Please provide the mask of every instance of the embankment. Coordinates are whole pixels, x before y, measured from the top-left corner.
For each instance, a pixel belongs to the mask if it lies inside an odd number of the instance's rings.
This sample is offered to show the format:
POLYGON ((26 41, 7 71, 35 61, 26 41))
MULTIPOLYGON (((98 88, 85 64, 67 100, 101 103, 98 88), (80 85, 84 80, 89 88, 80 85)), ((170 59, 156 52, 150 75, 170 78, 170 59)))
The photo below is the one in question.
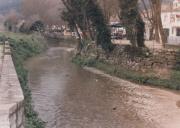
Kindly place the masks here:
POLYGON ((114 50, 114 51, 109 54, 107 54, 100 48, 96 48, 96 46, 92 45, 88 46, 81 56, 76 56, 72 61, 82 66, 85 66, 94 67, 98 69, 102 70, 109 74, 138 83, 139 84, 151 85, 156 86, 174 89, 179 90, 180 88, 180 75, 179 66, 180 62, 179 55, 179 51, 175 50, 167 50, 151 51, 146 49, 142 50, 136 49, 126 46, 117 46, 114 50))
POLYGON ((29 88, 27 84, 28 73, 24 68, 23 64, 25 60, 43 51, 45 47, 45 44, 43 38, 39 36, 35 35, 26 35, 10 33, 7 33, 0 35, 2 40, 6 40, 9 42, 10 46, 4 56, 3 62, 1 82, 1 87, 3 84, 4 88, 4 92, 2 89, 3 95, 0 97, 5 97, 6 95, 6 99, 3 99, 4 103, 9 102, 11 106, 14 100, 16 102, 15 106, 17 107, 10 106, 11 108, 4 107, 1 109, 6 108, 9 110, 9 114, 3 110, 3 115, 4 113, 3 119, 8 120, 6 121, 10 123, 9 124, 2 121, 2 123, 4 123, 8 126, 4 127, 3 124, 0 124, 0 128, 7 128, 5 127, 10 128, 12 127, 17 128, 42 128, 44 127, 44 123, 38 118, 38 114, 33 110, 31 95, 30 89, 29 88), (22 89, 23 91, 20 90, 22 89), (13 100, 10 99, 12 98, 13 100))
POLYGON ((10 52, 10 48, 8 42, 6 42, 5 46, 1 44, 1 48, 4 50, 1 50, 1 65, 0 70, 1 68, 0 79, 0 128, 24 128, 24 98, 23 94, 15 69, 10 52))

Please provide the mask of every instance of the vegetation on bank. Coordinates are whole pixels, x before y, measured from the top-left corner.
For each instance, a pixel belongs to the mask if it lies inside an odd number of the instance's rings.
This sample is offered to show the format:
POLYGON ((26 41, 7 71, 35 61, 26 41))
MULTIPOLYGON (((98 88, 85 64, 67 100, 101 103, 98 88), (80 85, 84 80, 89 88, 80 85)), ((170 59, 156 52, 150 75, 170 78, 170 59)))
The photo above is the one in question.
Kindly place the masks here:
POLYGON ((171 76, 170 77, 165 79, 159 78, 152 74, 146 74, 130 70, 131 69, 126 69, 126 68, 110 64, 107 63, 101 60, 100 60, 93 58, 87 58, 81 56, 77 56, 73 58, 73 62, 81 66, 85 66, 97 68, 98 69, 104 71, 104 72, 109 74, 120 78, 129 80, 138 84, 149 85, 157 86, 165 88, 175 89, 176 90, 180 90, 180 71, 176 70, 172 70, 171 72, 171 76))
POLYGON ((24 67, 23 65, 24 61, 30 57, 31 57, 40 53, 45 49, 45 41, 41 36, 33 35, 18 34, 10 33, 6 33, 4 34, 0 34, 1 39, 3 39, 5 37, 10 43, 12 54, 13 59, 16 69, 24 94, 25 98, 24 104, 25 106, 25 128, 44 128, 44 123, 38 118, 38 114, 34 111, 34 109, 32 105, 32 101, 31 92, 27 84, 28 78, 28 72, 24 67), (5 35, 7 36, 4 36, 5 35))

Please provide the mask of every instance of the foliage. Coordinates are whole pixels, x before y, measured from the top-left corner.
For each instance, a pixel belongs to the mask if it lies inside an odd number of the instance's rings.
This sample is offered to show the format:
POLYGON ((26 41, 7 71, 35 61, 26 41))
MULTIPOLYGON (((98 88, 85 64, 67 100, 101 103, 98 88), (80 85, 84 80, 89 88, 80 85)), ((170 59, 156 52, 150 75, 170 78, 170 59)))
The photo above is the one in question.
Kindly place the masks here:
POLYGON ((12 27, 16 25, 17 24, 15 24, 10 21, 5 21, 4 23, 4 27, 6 27, 8 31, 12 31, 12 27))
POLYGON ((97 44, 102 46, 103 49, 108 52, 113 50, 113 46, 111 42, 111 36, 110 31, 107 26, 107 23, 105 19, 102 11, 98 5, 98 4, 93 1, 94 0, 89 0, 89 3, 88 1, 86 11, 87 15, 87 18, 88 16, 92 23, 92 24, 95 28, 97 32, 96 31, 97 37, 97 44))
POLYGON ((77 57, 73 57, 72 62, 78 65, 84 67, 82 66, 87 66, 94 67, 96 64, 97 60, 93 58, 88 58, 86 59, 81 56, 75 56, 77 57))
MULTIPOLYGON (((31 22, 32 20, 35 21, 34 18, 34 16, 36 20, 40 19, 44 23, 50 25, 62 25, 63 23, 61 19, 59 17, 59 11, 61 11, 61 8, 65 8, 64 7, 62 4, 61 0, 20 0, 21 2, 21 14, 24 18, 25 16, 26 21, 31 22)), ((15 1, 17 0, 12 0, 15 1)))
MULTIPOLYGON (((12 55, 13 59, 16 69, 20 83, 24 93, 25 99, 24 105, 25 105, 25 127, 28 128, 44 128, 44 123, 38 118, 38 114, 35 112, 33 107, 32 104, 31 92, 27 84, 28 79, 28 73, 26 69, 24 69, 23 64, 23 63, 26 59, 35 55, 39 53, 45 48, 45 44, 42 42, 38 42, 40 37, 38 37, 27 35, 22 35, 9 33, 7 36, 9 40, 12 52, 12 55)), ((44 39, 40 40, 42 41, 44 39)), ((0 37, 2 36, 1 34, 0 37)))
POLYGON ((31 31, 38 31, 39 32, 44 31, 45 27, 44 23, 43 22, 39 20, 40 21, 36 21, 31 25, 30 30, 31 31))
POLYGON ((90 35, 93 35, 96 40, 97 45, 99 45, 107 52, 111 51, 113 48, 113 46, 111 42, 111 38, 110 31, 107 26, 107 24, 102 11, 98 4, 93 0, 84 1, 86 0, 79 0, 73 1, 75 0, 68 0, 70 1, 63 0, 64 5, 66 6, 67 10, 62 13, 62 16, 64 20, 68 22, 70 26, 74 28, 79 27, 83 34, 85 38, 86 36, 85 31, 89 30, 90 35), (94 35, 91 33, 95 33, 94 35))
POLYGON ((15 33, 18 22, 18 13, 17 12, 12 10, 13 11, 10 11, 4 19, 5 19, 4 22, 4 26, 10 31, 14 31, 15 33))
POLYGON ((97 0, 99 4, 103 11, 105 17, 107 21, 110 21, 111 18, 114 17, 118 16, 119 12, 119 7, 118 0, 97 0))
POLYGON ((142 19, 138 9, 138 0, 119 0, 120 4, 120 9, 121 9, 120 13, 120 17, 122 22, 126 29, 127 35, 129 39, 133 46, 143 47, 145 46, 144 43, 144 39, 145 25, 142 19))

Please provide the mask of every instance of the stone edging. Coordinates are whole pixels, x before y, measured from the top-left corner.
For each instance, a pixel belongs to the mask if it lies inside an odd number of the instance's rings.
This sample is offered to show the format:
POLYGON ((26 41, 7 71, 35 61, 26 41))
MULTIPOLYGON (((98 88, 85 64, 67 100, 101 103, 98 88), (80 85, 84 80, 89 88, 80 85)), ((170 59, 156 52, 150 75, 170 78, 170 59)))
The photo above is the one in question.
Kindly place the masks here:
POLYGON ((0 81, 0 128, 24 128, 24 104, 23 106, 24 99, 23 92, 20 85, 13 61, 11 55, 10 47, 8 42, 6 42, 4 48, 4 54, 2 60, 1 74, 0 81))

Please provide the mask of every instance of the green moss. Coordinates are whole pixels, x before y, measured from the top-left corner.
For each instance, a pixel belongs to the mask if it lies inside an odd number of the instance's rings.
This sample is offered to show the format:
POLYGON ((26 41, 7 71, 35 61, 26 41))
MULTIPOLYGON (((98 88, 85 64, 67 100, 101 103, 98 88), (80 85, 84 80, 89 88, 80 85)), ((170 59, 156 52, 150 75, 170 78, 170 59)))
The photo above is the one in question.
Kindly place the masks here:
POLYGON ((81 56, 77 56, 73 58, 73 62, 81 66, 85 66, 94 67, 105 72, 106 73, 110 74, 114 76, 116 76, 120 78, 130 80, 128 81, 134 82, 138 84, 149 85, 157 86, 167 88, 178 90, 180 90, 180 71, 174 70, 172 70, 171 77, 168 79, 163 79, 156 77, 151 74, 143 74, 139 72, 133 71, 129 69, 124 68, 122 67, 109 64, 100 60, 90 58, 86 58, 81 56))
POLYGON ((38 37, 34 35, 25 35, 9 33, 7 34, 1 33, 0 36, 1 37, 4 35, 6 35, 6 39, 8 38, 11 48, 13 60, 15 65, 19 80, 21 84, 25 98, 24 104, 25 106, 25 127, 28 128, 44 128, 44 123, 38 118, 38 114, 35 112, 33 107, 32 104, 31 92, 27 84, 28 79, 28 71, 24 69, 23 62, 24 64, 24 61, 30 57, 31 57, 38 54, 44 50, 46 45, 45 44, 45 39, 44 41, 42 37, 38 37))

